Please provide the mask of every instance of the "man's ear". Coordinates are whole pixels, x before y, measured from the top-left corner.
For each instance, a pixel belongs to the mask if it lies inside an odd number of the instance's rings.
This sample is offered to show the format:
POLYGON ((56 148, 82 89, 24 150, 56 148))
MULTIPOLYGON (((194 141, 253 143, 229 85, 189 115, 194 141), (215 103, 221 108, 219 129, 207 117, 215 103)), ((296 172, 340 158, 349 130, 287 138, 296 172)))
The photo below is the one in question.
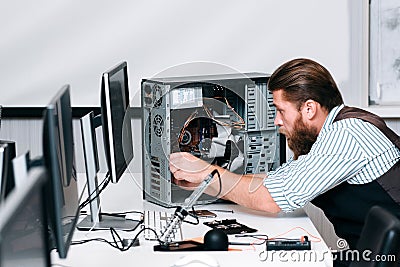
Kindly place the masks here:
POLYGON ((313 100, 309 99, 303 105, 303 111, 302 109, 303 114, 307 119, 311 120, 316 116, 318 107, 319 107, 319 103, 313 100))

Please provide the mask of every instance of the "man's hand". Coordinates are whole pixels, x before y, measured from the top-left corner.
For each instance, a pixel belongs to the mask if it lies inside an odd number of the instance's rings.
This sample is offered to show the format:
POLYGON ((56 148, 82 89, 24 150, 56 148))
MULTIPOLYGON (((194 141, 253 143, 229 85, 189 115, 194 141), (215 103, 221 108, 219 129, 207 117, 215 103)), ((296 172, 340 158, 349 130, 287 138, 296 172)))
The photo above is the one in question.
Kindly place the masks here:
POLYGON ((198 158, 189 153, 185 152, 179 152, 170 154, 170 159, 169 164, 170 170, 176 180, 176 184, 187 187, 191 187, 195 186, 203 181, 204 179, 214 168, 213 166, 205 161, 198 158))
POLYGON ((272 198, 267 188, 262 185, 265 174, 253 174, 241 175, 230 172, 218 166, 212 165, 196 157, 189 153, 183 152, 171 154, 169 164, 171 173, 173 174, 175 178, 174 182, 178 185, 184 188, 193 190, 200 183, 215 169, 217 169, 221 176, 222 183, 220 184, 216 178, 206 189, 206 193, 213 196, 217 194, 224 198, 250 208, 275 213, 280 211, 280 209, 272 198))

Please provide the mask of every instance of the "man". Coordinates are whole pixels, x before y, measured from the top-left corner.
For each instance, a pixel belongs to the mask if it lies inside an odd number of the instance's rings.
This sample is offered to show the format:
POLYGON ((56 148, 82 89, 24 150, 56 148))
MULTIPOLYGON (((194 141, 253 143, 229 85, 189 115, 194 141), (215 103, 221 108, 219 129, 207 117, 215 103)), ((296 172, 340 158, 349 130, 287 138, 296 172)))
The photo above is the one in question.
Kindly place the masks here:
POLYGON ((400 178, 400 141, 397 135, 392 132, 379 117, 359 109, 344 107, 342 97, 331 75, 323 66, 309 59, 294 59, 280 66, 272 75, 268 83, 269 90, 273 92, 273 101, 277 111, 274 123, 279 127, 279 131, 286 136, 289 148, 293 151, 294 157, 277 169, 266 174, 240 175, 229 172, 217 166, 213 166, 187 153, 176 153, 170 155, 170 169, 179 186, 194 186, 203 180, 215 168, 221 173, 222 184, 215 178, 206 192, 211 195, 221 191, 220 195, 224 198, 253 209, 276 213, 281 211, 288 212, 301 207, 311 201, 322 209, 333 224, 338 235, 348 241, 350 248, 355 248, 367 212, 374 205, 381 205, 400 216, 400 184, 396 178, 400 178))

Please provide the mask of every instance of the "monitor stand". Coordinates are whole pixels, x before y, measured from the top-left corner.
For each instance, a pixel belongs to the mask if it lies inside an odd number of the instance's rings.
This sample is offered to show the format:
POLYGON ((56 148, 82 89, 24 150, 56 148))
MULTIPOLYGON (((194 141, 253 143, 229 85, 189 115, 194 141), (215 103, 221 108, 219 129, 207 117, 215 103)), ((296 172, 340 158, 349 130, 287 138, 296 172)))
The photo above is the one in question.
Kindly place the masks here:
POLYGON ((90 215, 86 216, 82 221, 77 224, 77 229, 82 231, 97 230, 107 230, 111 228, 118 230, 135 230, 141 222, 136 220, 128 219, 121 215, 102 215, 100 208, 100 201, 98 185, 97 172, 99 171, 99 167, 97 149, 95 131, 95 129, 101 125, 101 117, 99 116, 95 117, 92 111, 80 119, 81 123, 82 138, 84 151, 84 155, 88 188, 88 195, 90 199, 94 199, 90 203, 90 215))
POLYGON ((128 231, 135 230, 139 226, 141 222, 139 221, 127 219, 124 217, 119 217, 118 215, 114 216, 105 215, 93 216, 97 218, 100 217, 100 221, 94 221, 92 214, 87 216, 77 225, 77 229, 82 231, 99 230, 108 230, 111 228, 118 230, 124 230, 128 231))

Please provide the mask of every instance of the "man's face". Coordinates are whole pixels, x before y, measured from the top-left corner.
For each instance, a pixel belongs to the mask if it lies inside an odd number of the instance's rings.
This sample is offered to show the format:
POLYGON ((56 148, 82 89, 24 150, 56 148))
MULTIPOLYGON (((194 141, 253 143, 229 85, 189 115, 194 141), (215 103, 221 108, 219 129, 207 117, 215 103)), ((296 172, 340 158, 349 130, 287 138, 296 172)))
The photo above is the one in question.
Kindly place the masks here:
POLYGON ((301 114, 294 104, 284 99, 283 90, 278 90, 273 92, 273 102, 276 108, 276 116, 274 122, 275 125, 279 127, 279 132, 287 136, 291 134, 295 127, 295 125, 301 117, 301 114))
POLYGON ((310 150, 316 139, 318 135, 318 130, 314 127, 307 125, 303 118, 302 111, 303 107, 298 110, 296 106, 292 103, 284 99, 283 90, 278 90, 273 92, 274 105, 276 106, 277 113, 274 122, 279 128, 279 132, 285 135, 288 143, 289 148, 293 151, 295 160, 298 156, 307 154, 310 150))

